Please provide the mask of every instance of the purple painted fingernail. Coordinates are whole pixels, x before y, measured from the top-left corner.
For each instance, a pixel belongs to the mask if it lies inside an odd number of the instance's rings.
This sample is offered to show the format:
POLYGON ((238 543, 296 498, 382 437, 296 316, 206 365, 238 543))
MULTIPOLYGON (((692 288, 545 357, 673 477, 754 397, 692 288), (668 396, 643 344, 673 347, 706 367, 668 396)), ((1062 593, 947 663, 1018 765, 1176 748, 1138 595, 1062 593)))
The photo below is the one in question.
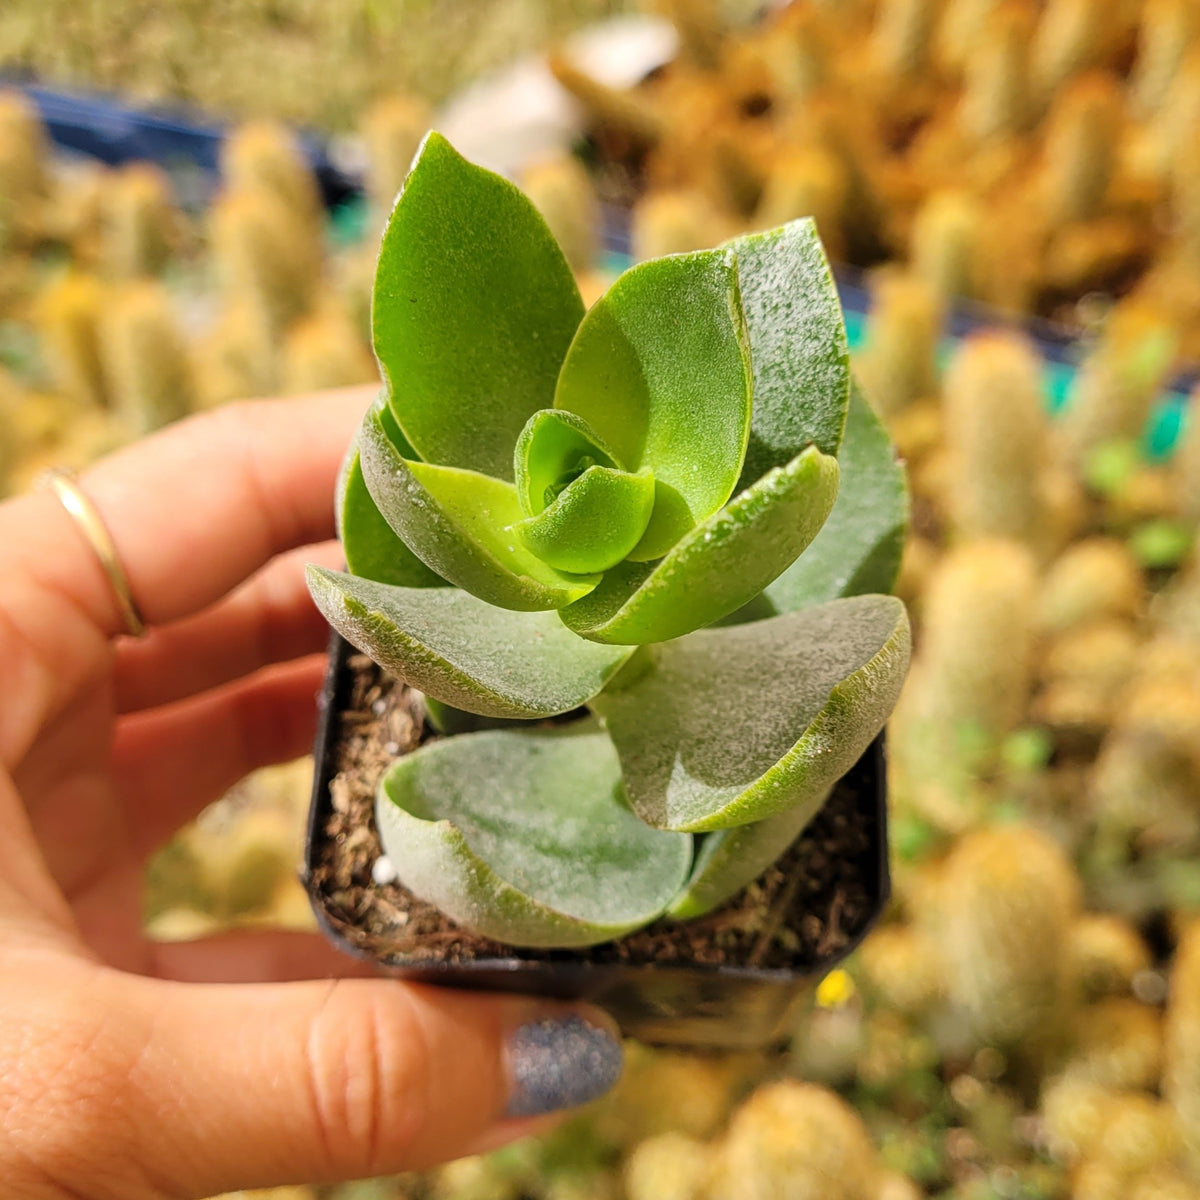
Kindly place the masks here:
POLYGON ((541 1019, 518 1027, 510 1037, 508 1048, 513 1090, 505 1113, 506 1117, 530 1117, 579 1106, 599 1097, 610 1089, 620 1076, 623 1059, 622 1045, 609 1032, 577 1015, 541 1019))

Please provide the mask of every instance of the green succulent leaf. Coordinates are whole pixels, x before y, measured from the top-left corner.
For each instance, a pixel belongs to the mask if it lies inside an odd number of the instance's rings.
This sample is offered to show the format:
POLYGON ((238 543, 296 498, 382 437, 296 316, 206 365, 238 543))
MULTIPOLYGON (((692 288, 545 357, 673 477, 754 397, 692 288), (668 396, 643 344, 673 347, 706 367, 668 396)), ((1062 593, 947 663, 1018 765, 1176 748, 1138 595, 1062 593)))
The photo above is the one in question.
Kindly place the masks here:
POLYGON ((518 523, 515 528, 528 549, 557 570, 582 574, 603 572, 621 562, 640 540, 650 520, 655 498, 654 476, 648 471, 637 475, 595 464, 573 481, 543 511, 518 523))
POLYGON ((739 295, 735 255, 726 250, 674 256, 644 263, 626 271, 586 315, 569 349, 559 377, 554 406, 582 417, 628 472, 652 471, 656 482, 656 502, 650 524, 631 557, 644 562, 662 556, 691 528, 718 510, 732 494, 742 466, 751 419, 751 370, 748 338, 739 295))
POLYGON ((447 581, 498 607, 524 611, 558 609, 584 596, 600 578, 560 573, 529 551, 513 528, 524 517, 514 485, 483 474, 406 459, 390 438, 383 406, 378 402, 369 409, 359 434, 362 471, 371 496, 387 523, 421 561, 447 581))
POLYGON ((537 719, 569 711, 590 700, 629 658, 632 650, 601 646, 576 637, 551 613, 510 611, 496 608, 457 588, 400 588, 311 565, 306 574, 315 603, 334 629, 385 669, 443 703, 487 717, 537 719))
POLYGON ((372 310, 373 341, 397 420, 423 460, 512 480, 515 439, 532 413, 551 404, 560 365, 584 312, 569 265, 537 209, 512 183, 463 159, 436 131, 425 138, 385 229, 376 272, 372 310))
POLYGON ((909 661, 910 635, 905 607, 893 597, 865 596, 840 600, 750 624, 704 631, 654 649, 655 663, 615 683, 590 703, 606 724, 620 757, 626 792, 637 814, 654 827, 698 833, 760 821, 814 801, 854 764, 886 720, 897 699, 909 661))
POLYGON ((766 588, 766 598, 776 612, 789 612, 837 597, 890 592, 898 572, 908 520, 909 502, 905 473, 884 428, 855 381, 839 458, 841 482, 838 498, 826 524, 807 551, 766 588))
POLYGON ((514 454, 515 481, 521 506, 530 517, 540 513, 575 479, 591 466, 598 465, 611 468, 622 467, 612 450, 603 444, 585 420, 573 413, 546 408, 534 414, 519 434, 514 454))
POLYGON ((620 769, 609 739, 590 723, 580 729, 481 732, 437 741, 400 760, 384 776, 377 795, 377 821, 384 850, 406 886, 462 926, 485 937, 520 946, 584 946, 613 939, 646 924, 660 914, 685 881, 691 860, 691 837, 649 829, 620 800, 620 769))
POLYGON ((343 461, 335 491, 337 527, 347 566, 355 575, 398 586, 423 587, 444 585, 445 581, 422 562, 392 530, 378 510, 367 488, 362 472, 357 439, 354 439, 343 461))
POLYGON ((830 267, 811 218, 802 218, 775 230, 744 235, 725 244, 737 254, 740 289, 752 348, 754 398, 751 431, 738 490, 744 489, 773 467, 784 465, 809 444, 836 456, 846 422, 850 385, 849 352, 841 308, 830 267))
POLYGON ((799 555, 814 538, 833 507, 838 489, 838 462, 811 446, 783 468, 776 468, 690 532, 657 564, 623 563, 606 574, 597 588, 581 600, 560 610, 562 621, 584 638, 615 644, 643 644, 676 638, 716 621, 747 603, 799 555))
POLYGON ((767 819, 705 835, 698 848, 690 877, 684 889, 672 902, 667 911, 668 915, 680 920, 692 919, 711 911, 756 879, 786 851, 823 806, 830 792, 826 791, 813 794, 803 803, 767 819))

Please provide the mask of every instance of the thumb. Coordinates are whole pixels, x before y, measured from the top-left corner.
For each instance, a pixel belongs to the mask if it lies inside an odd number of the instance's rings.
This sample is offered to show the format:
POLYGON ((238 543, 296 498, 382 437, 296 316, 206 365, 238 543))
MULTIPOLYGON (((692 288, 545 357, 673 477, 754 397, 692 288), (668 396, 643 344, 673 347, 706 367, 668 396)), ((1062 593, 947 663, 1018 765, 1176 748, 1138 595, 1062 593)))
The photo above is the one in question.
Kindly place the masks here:
POLYGON ((264 985, 195 985, 129 979, 147 1033, 131 1077, 138 1091, 130 1113, 146 1144, 136 1149, 149 1179, 169 1181, 169 1194, 197 1195, 290 1182, 322 1183, 409 1171, 500 1144, 531 1130, 529 1118, 589 1101, 608 1090, 621 1072, 621 1048, 611 1021, 597 1011, 517 997, 467 993, 384 980, 346 980, 264 985))

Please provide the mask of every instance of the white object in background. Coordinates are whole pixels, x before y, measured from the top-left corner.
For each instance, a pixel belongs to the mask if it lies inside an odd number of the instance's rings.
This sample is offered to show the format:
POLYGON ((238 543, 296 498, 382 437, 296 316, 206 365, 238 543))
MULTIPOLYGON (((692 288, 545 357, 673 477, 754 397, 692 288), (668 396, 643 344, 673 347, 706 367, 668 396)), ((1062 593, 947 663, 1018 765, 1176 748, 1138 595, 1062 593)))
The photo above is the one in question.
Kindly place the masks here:
MULTIPOLYGON (((583 130, 582 114, 576 102, 555 80, 542 56, 524 59, 497 75, 473 84, 446 103, 434 124, 467 159, 512 177, 541 160, 568 150, 583 130)), ((581 31, 565 41, 562 51, 575 65, 598 81, 616 88, 631 87, 675 56, 679 42, 674 28, 668 21, 648 16, 617 17, 581 31)))

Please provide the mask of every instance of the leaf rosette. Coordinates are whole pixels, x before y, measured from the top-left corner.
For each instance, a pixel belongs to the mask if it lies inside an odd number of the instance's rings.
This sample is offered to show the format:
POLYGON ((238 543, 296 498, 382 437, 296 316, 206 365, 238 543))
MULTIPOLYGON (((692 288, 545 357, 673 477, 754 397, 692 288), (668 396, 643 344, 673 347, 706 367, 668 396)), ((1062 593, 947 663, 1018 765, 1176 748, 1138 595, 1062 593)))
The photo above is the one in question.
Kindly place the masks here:
POLYGON ((384 846, 408 886, 465 926, 517 945, 578 945, 614 937, 668 912, 682 918, 708 910, 756 876, 790 844, 887 718, 908 664, 908 624, 902 605, 885 595, 895 575, 906 515, 905 486, 884 431, 851 382, 844 328, 831 274, 811 220, 738 238, 716 249, 645 262, 626 271, 586 313, 565 258, 533 205, 508 181, 469 163, 433 132, 420 149, 383 235, 372 306, 373 339, 385 386, 366 416, 339 478, 337 508, 348 573, 309 569, 314 600, 341 635, 442 706, 492 720, 529 722, 589 706, 594 717, 572 733, 500 727, 434 742, 396 764, 381 783, 377 807, 384 846))

